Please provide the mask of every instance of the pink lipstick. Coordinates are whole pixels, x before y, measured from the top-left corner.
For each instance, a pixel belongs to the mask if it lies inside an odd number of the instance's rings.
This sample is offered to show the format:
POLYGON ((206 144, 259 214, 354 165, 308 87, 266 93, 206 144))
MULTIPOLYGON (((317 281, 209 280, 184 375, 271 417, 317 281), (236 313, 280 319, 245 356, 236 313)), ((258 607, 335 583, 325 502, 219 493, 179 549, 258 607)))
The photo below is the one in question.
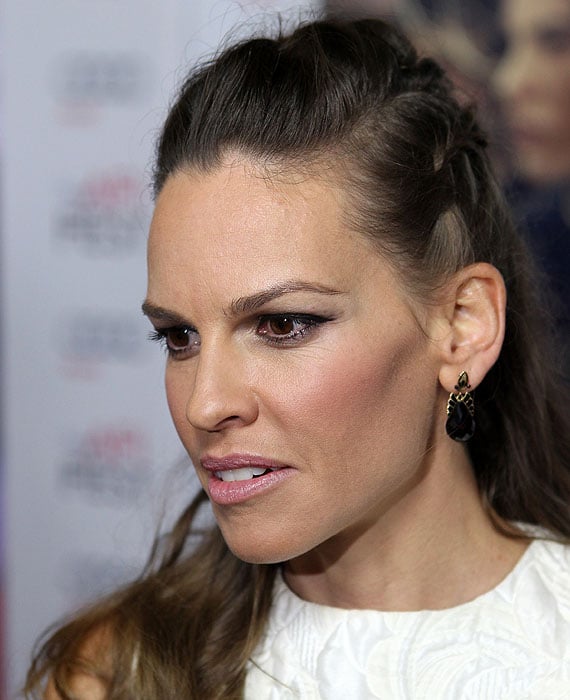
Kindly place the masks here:
POLYGON ((295 470, 287 465, 277 461, 259 456, 244 454, 231 454, 223 457, 205 456, 201 461, 202 468, 209 472, 208 491, 211 500, 218 505, 229 505, 241 503, 268 490, 273 488, 294 474, 295 470))

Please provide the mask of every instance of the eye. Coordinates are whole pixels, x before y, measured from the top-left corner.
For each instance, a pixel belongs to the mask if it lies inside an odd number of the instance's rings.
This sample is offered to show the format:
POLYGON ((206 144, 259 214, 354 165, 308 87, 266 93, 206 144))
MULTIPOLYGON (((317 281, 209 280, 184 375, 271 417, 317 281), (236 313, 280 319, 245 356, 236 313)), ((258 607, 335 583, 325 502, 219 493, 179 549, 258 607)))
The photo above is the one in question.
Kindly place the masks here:
POLYGON ((557 54, 565 52, 570 48, 570 27, 553 27, 551 28, 544 28, 537 32, 537 39, 540 46, 546 51, 552 54, 557 54))
POLYGON ((178 359, 192 355, 196 353, 200 346, 200 338, 196 329, 188 326, 181 326, 162 329, 157 329, 150 334, 150 339, 161 343, 166 349, 169 355, 178 359))
POLYGON ((275 317, 267 319, 266 324, 266 331, 276 336, 289 336, 299 330, 297 321, 290 317, 285 316, 281 317, 275 317))
POLYGON ((266 342, 273 344, 289 344, 297 342, 304 338, 315 330, 320 325, 329 320, 322 317, 310 315, 290 314, 273 314, 260 317, 256 331, 258 335, 262 336, 266 342))

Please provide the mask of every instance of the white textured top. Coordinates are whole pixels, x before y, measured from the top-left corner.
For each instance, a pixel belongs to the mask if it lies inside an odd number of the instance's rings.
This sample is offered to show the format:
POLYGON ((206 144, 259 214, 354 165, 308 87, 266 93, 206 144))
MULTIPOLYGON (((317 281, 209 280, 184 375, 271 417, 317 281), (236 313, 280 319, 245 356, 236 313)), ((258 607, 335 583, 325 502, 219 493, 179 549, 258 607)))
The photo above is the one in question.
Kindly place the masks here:
POLYGON ((515 568, 496 588, 470 602, 445 610, 409 612, 391 612, 340 609, 306 602, 296 596, 279 576, 269 625, 248 669, 245 696, 247 700, 354 700, 379 698, 388 700, 570 700, 570 547, 552 542, 537 540, 532 542, 515 568))

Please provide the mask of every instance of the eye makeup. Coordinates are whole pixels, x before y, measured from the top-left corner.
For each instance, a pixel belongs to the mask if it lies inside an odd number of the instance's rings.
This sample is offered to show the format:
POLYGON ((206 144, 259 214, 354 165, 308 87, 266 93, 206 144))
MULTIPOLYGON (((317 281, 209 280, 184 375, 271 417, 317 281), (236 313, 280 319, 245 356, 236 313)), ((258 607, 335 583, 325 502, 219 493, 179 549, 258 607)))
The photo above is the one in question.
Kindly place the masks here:
MULTIPOLYGON (((310 337, 319 327, 334 319, 318 315, 292 312, 290 313, 274 313, 257 316, 252 323, 254 333, 263 342, 271 346, 294 346, 299 344, 310 337)), ((149 334, 149 339, 160 344, 172 359, 183 359, 194 356, 199 352, 201 341, 199 333, 194 327, 186 325, 177 325, 166 328, 157 328, 149 334)))

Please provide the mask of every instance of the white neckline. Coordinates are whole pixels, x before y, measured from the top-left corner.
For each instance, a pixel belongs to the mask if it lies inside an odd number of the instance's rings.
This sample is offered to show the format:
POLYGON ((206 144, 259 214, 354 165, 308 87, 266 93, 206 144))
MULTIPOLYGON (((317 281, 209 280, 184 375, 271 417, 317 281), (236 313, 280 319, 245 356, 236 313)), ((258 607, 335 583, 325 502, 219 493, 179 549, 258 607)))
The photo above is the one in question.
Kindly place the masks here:
POLYGON ((366 608, 344 608, 308 601, 302 598, 289 588, 283 576, 282 568, 278 570, 275 589, 275 595, 283 595, 297 608, 311 608, 317 613, 342 616, 348 614, 352 615, 365 614, 374 614, 388 618, 412 617, 427 614, 434 617, 438 614, 446 615, 455 611, 460 612, 468 608, 484 604, 490 598, 505 592, 510 589, 528 563, 535 558, 540 547, 544 547, 548 541, 543 539, 533 539, 510 571, 492 588, 463 603, 451 607, 434 609, 422 609, 410 611, 381 610, 366 608))

